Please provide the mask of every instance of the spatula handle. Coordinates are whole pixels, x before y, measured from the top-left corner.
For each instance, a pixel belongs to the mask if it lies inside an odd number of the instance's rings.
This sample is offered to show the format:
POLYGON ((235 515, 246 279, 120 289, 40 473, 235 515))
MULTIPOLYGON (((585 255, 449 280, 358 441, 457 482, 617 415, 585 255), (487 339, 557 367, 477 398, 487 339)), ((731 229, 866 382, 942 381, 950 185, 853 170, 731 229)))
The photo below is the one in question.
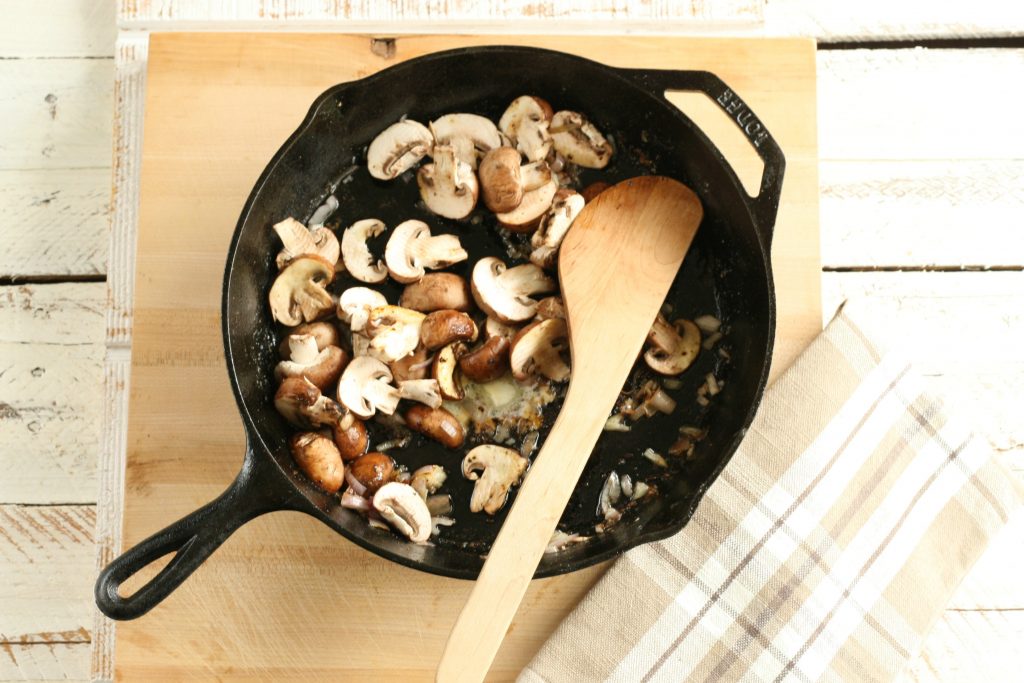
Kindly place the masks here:
POLYGON ((497 652, 595 444, 617 396, 617 391, 594 390, 572 383, 558 418, 526 477, 469 597, 449 637, 435 679, 441 683, 476 683, 483 680, 497 652))

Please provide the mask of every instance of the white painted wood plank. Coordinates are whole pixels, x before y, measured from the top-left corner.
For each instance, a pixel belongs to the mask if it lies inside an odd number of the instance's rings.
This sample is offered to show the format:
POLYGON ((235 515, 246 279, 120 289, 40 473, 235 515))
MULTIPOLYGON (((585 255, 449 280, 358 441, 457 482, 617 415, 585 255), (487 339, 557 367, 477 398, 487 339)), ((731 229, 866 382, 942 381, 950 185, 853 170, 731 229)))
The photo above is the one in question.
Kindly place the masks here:
POLYGON ((93 505, 71 506, 0 506, 0 606, 0 643, 89 642, 91 623, 95 509, 93 505))
POLYGON ((123 28, 158 30, 181 30, 185 27, 214 28, 223 27, 272 29, 276 28, 337 30, 339 21, 345 21, 346 31, 370 31, 382 29, 386 34, 436 32, 452 32, 461 28, 473 32, 581 32, 596 24, 620 32, 638 28, 660 32, 679 28, 677 23, 714 22, 760 22, 764 0, 692 0, 686 3, 664 0, 424 0, 417 2, 383 2, 372 0, 327 3, 317 0, 119 0, 119 25, 123 28))
POLYGON ((103 283, 11 286, 0 288, 0 454, 0 503, 93 503, 96 499, 96 467, 102 410, 102 345, 105 287, 103 283))
POLYGON ((901 679, 905 683, 976 683, 980 681, 1005 682, 1022 680, 1024 659, 1021 645, 1024 641, 1024 611, 992 611, 945 612, 926 639, 921 653, 901 679))
POLYGON ((1024 88, 1018 87, 1024 72, 1024 49, 915 50, 831 50, 818 52, 819 155, 822 160, 932 160, 939 161, 1024 159, 1024 140, 1016 113, 1024 109, 1024 88))
POLYGON ((0 54, 2 58, 21 57, 111 57, 116 36, 116 5, 109 0, 47 0, 45 8, 36 0, 0 0, 0 54))
POLYGON ((0 256, 0 276, 77 275, 103 274, 106 269, 106 247, 110 213, 110 169, 0 171, 0 256))
MULTIPOLYGON (((1020 579, 1020 562, 1024 555, 1024 510, 1018 510, 1011 518, 1008 524, 993 538, 992 543, 965 578, 950 600, 947 609, 959 610, 1016 609, 1024 611, 1024 587, 1020 579)), ((1024 473, 1017 472, 1018 478, 1024 482, 1024 473)))
POLYGON ((902 0, 864 0, 854 3, 842 0, 773 0, 765 3, 764 18, 766 32, 771 35, 811 35, 823 41, 892 40, 922 38, 961 38, 1021 35, 1024 31, 1024 3, 1003 0, 977 0, 970 2, 959 0, 902 0))
POLYGON ((111 136, 113 61, 105 59, 36 59, 30 60, 0 60, 0 122, 0 170, 91 168, 108 168, 111 161, 111 136))
MULTIPOLYGON (((825 267, 900 266, 1024 266, 1024 159, 991 161, 950 160, 938 161, 822 161, 819 165, 822 262, 825 267)), ((901 128, 900 122, 893 121, 893 128, 901 128)))
POLYGON ((0 681, 29 681, 35 683, 88 681, 88 661, 90 644, 86 643, 61 644, 0 644, 0 681))
POLYGON ((971 420, 977 432, 985 436, 996 449, 1007 450, 1024 447, 1024 422, 1019 418, 1024 410, 1024 302, 1024 272, 879 272, 871 273, 824 273, 822 292, 824 317, 828 319, 842 300, 849 299, 867 328, 900 343, 922 373, 933 379, 953 409, 971 420))

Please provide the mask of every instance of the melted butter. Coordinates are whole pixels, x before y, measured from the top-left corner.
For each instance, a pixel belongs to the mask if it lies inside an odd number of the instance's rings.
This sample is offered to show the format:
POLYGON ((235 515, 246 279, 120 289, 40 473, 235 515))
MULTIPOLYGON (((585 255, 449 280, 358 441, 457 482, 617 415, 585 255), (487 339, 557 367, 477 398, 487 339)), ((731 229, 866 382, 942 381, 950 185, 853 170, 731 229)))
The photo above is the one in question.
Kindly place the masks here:
POLYGON ((443 406, 457 418, 468 433, 472 433, 480 439, 511 445, 517 443, 522 436, 541 427, 544 421, 544 410, 558 397, 555 388, 548 381, 540 381, 533 385, 517 383, 509 374, 499 379, 483 384, 464 382, 465 399, 458 401, 445 401, 443 406))

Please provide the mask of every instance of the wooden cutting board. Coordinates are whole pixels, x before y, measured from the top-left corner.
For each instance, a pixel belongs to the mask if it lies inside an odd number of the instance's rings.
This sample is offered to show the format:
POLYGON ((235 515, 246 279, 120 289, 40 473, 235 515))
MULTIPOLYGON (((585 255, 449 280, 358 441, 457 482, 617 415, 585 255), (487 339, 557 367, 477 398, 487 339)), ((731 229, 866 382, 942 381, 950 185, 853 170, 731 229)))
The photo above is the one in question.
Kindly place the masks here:
MULTIPOLYGON (((785 367, 821 326, 816 147, 814 42, 809 40, 745 40, 632 37, 402 37, 389 49, 365 36, 280 34, 155 34, 151 37, 145 115, 123 539, 127 547, 218 495, 236 475, 243 453, 243 432, 230 391, 222 354, 219 309, 225 255, 241 206, 266 162, 302 119, 314 97, 331 85, 366 75, 401 60, 452 47, 500 43, 534 45, 572 52, 616 66, 704 69, 715 72, 750 104, 778 140, 789 161, 773 251, 779 314, 774 373, 785 367)), ((145 618, 117 625, 116 672, 119 680, 430 680, 443 643, 471 585, 400 567, 360 549, 310 517, 279 512, 253 521, 234 535, 188 582, 145 618)), ((510 680, 604 570, 599 567, 534 583, 492 669, 493 680, 510 680)), ((677 98, 735 163, 743 179, 755 187, 761 166, 731 123, 703 96, 677 98)))

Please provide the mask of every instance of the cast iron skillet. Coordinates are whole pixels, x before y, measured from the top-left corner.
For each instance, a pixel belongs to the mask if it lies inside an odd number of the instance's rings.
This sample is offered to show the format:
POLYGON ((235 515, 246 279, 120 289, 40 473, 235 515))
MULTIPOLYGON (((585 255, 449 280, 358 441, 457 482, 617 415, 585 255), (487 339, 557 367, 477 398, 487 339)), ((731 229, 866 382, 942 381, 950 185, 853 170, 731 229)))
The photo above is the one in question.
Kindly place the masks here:
MULTIPOLYGON (((686 525, 702 495, 735 450, 752 419, 765 385, 774 337, 775 303, 769 256, 784 167, 782 152, 755 115, 720 79, 708 72, 617 69, 567 54, 532 48, 498 46, 453 50, 410 60, 358 81, 340 84, 326 91, 313 104, 305 120, 270 161, 245 204, 227 256, 222 311, 224 346, 231 382, 247 434, 247 446, 240 473, 222 496, 137 545, 103 569, 94 592, 99 609, 115 620, 141 616, 165 598, 239 526, 268 511, 295 510, 312 515, 362 547, 403 565, 445 576, 474 579, 501 520, 467 511, 471 484, 458 474, 458 457, 423 439, 393 455, 412 469, 426 463, 443 463, 449 471, 448 489, 456 502, 456 525, 446 529, 434 545, 414 545, 367 525, 362 517, 339 506, 337 497, 324 494, 295 469, 285 441, 291 431, 272 407, 278 334, 265 302, 279 245, 269 226, 289 215, 305 221, 330 192, 341 201, 335 228, 372 215, 392 226, 408 218, 422 218, 435 229, 459 234, 471 255, 462 275, 484 254, 506 255, 496 232, 484 225, 443 221, 416 206, 416 184, 401 178, 388 184, 372 180, 364 168, 365 146, 387 125, 405 115, 425 122, 445 113, 467 111, 498 119, 505 106, 519 94, 538 94, 557 108, 582 111, 615 140, 616 155, 607 170, 583 173, 581 187, 597 177, 612 182, 636 175, 663 174, 687 183, 702 198, 704 223, 668 298, 676 315, 717 314, 729 332, 723 343, 732 357, 727 363, 716 353, 702 353, 676 393, 680 406, 673 415, 651 418, 628 434, 605 434, 598 446, 559 528, 592 532, 599 489, 611 469, 650 479, 659 471, 638 454, 646 445, 665 450, 682 424, 702 424, 710 430, 692 458, 654 483, 660 493, 630 507, 620 523, 590 541, 544 557, 537 578, 570 572, 606 560, 633 546, 667 537, 686 525), (749 197, 719 151, 691 120, 665 99, 666 91, 701 91, 719 104, 744 132, 765 165, 758 197, 749 197), (169 552, 176 555, 153 579, 128 598, 117 594, 121 582, 169 552), (725 390, 704 410, 691 399, 708 371, 725 380, 725 390)), ((393 302, 398 290, 385 292, 393 302)))

